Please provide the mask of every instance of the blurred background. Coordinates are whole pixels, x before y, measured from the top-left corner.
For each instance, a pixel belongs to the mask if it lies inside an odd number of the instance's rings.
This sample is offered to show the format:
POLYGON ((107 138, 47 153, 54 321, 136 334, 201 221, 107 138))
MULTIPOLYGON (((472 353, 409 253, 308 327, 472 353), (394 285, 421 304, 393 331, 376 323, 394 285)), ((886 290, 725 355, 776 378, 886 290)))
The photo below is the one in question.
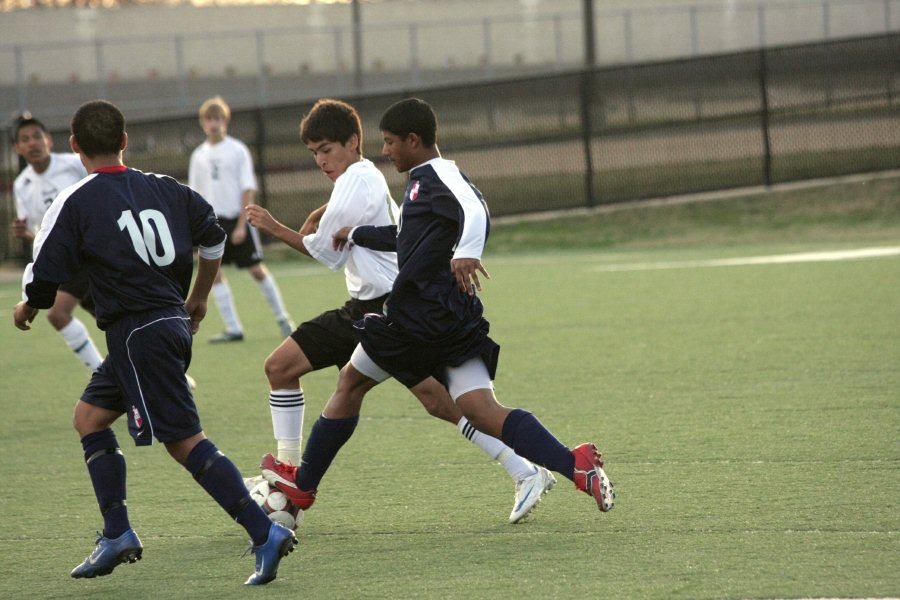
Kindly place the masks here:
MULTIPOLYGON (((189 154, 204 139, 195 115, 201 101, 221 94, 235 110, 229 132, 251 146, 260 182, 259 201, 288 225, 299 226, 309 211, 327 201, 332 184, 318 172, 297 138, 298 122, 318 97, 339 97, 356 105, 364 119, 364 153, 383 167, 396 197, 402 195, 403 179, 380 160, 379 116, 389 104, 408 95, 422 96, 436 107, 440 146, 481 188, 494 215, 510 215, 897 168, 900 164, 900 0, 371 0, 281 3, 93 2, 3 0, 0 4, 0 107, 6 141, 0 154, 0 217, 8 223, 14 215, 10 186, 21 165, 8 140, 13 117, 29 110, 54 130, 55 150, 66 151, 68 118, 83 101, 102 97, 119 105, 129 122, 128 165, 185 179, 189 154)), ((20 260, 26 253, 4 226, 0 235, 0 260, 20 260)))

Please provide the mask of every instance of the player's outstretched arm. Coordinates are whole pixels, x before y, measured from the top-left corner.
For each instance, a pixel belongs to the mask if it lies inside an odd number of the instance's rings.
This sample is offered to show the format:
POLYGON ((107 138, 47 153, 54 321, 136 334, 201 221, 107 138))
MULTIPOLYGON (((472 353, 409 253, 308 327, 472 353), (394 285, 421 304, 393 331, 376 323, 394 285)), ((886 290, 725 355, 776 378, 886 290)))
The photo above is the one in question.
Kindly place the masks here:
POLYGON ((20 301, 15 307, 14 312, 14 323, 17 328, 24 331, 30 330, 30 324, 34 319, 38 312, 38 309, 32 307, 24 301, 20 301))
POLYGON ((34 234, 27 226, 27 219, 14 219, 12 223, 11 230, 13 236, 19 238, 23 239, 29 242, 33 242, 35 238, 34 234))
POLYGON ((469 295, 474 295, 475 291, 482 291, 481 283, 478 276, 479 272, 483 274, 485 278, 490 279, 490 275, 485 269, 479 259, 469 258, 451 259, 451 271, 455 276, 460 290, 469 295))
POLYGON ((299 231, 300 234, 305 236, 311 234, 316 233, 319 227, 319 224, 328 206, 327 202, 326 204, 312 211, 306 219, 299 231))
POLYGON ((268 210, 258 205, 253 204, 246 207, 244 211, 248 222, 259 230, 278 239, 297 251, 309 256, 309 252, 303 243, 303 231, 295 231, 286 226, 275 219, 268 210))

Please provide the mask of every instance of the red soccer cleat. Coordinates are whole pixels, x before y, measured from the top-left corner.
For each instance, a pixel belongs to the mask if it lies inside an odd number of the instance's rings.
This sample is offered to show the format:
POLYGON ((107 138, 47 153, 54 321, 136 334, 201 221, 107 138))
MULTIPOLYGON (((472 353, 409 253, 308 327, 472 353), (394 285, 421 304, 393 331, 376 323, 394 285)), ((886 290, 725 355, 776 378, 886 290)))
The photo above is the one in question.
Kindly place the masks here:
POLYGON ((295 482, 297 467, 277 460, 271 453, 263 456, 260 467, 262 475, 270 484, 286 495, 293 504, 302 510, 306 510, 312 506, 316 499, 317 490, 304 491, 298 488, 295 482))
POLYGON ((582 491, 594 497, 601 512, 611 511, 615 503, 615 493, 612 484, 602 468, 603 464, 602 456, 593 443, 585 443, 573 448, 572 453, 575 459, 574 482, 577 489, 582 491))

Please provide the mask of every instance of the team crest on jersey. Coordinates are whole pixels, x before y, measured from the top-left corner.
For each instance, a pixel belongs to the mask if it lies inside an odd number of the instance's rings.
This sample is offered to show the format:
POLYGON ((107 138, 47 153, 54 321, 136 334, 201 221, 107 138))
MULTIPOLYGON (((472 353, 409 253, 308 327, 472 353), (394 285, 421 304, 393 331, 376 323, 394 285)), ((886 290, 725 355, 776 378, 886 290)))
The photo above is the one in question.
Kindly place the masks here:
POLYGON ((411 188, 409 194, 409 200, 412 201, 417 200, 420 183, 419 181, 416 181, 411 188))
POLYGON ((140 413, 137 409, 136 407, 132 406, 133 415, 135 424, 138 428, 142 428, 143 421, 140 413))

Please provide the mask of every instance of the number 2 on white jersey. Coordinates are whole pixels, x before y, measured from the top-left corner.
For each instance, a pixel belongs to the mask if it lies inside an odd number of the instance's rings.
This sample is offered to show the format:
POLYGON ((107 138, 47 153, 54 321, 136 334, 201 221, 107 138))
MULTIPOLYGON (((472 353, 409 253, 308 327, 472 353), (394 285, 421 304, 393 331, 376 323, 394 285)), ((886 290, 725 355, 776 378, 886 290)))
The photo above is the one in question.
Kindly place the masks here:
POLYGON ((117 223, 121 230, 128 232, 136 252, 146 264, 150 265, 150 258, 158 266, 162 267, 171 264, 175 258, 175 251, 173 239, 164 215, 159 211, 151 209, 141 210, 139 217, 143 227, 139 226, 130 210, 123 211, 117 223), (162 249, 162 255, 157 253, 157 231, 159 236, 159 243, 162 249))

